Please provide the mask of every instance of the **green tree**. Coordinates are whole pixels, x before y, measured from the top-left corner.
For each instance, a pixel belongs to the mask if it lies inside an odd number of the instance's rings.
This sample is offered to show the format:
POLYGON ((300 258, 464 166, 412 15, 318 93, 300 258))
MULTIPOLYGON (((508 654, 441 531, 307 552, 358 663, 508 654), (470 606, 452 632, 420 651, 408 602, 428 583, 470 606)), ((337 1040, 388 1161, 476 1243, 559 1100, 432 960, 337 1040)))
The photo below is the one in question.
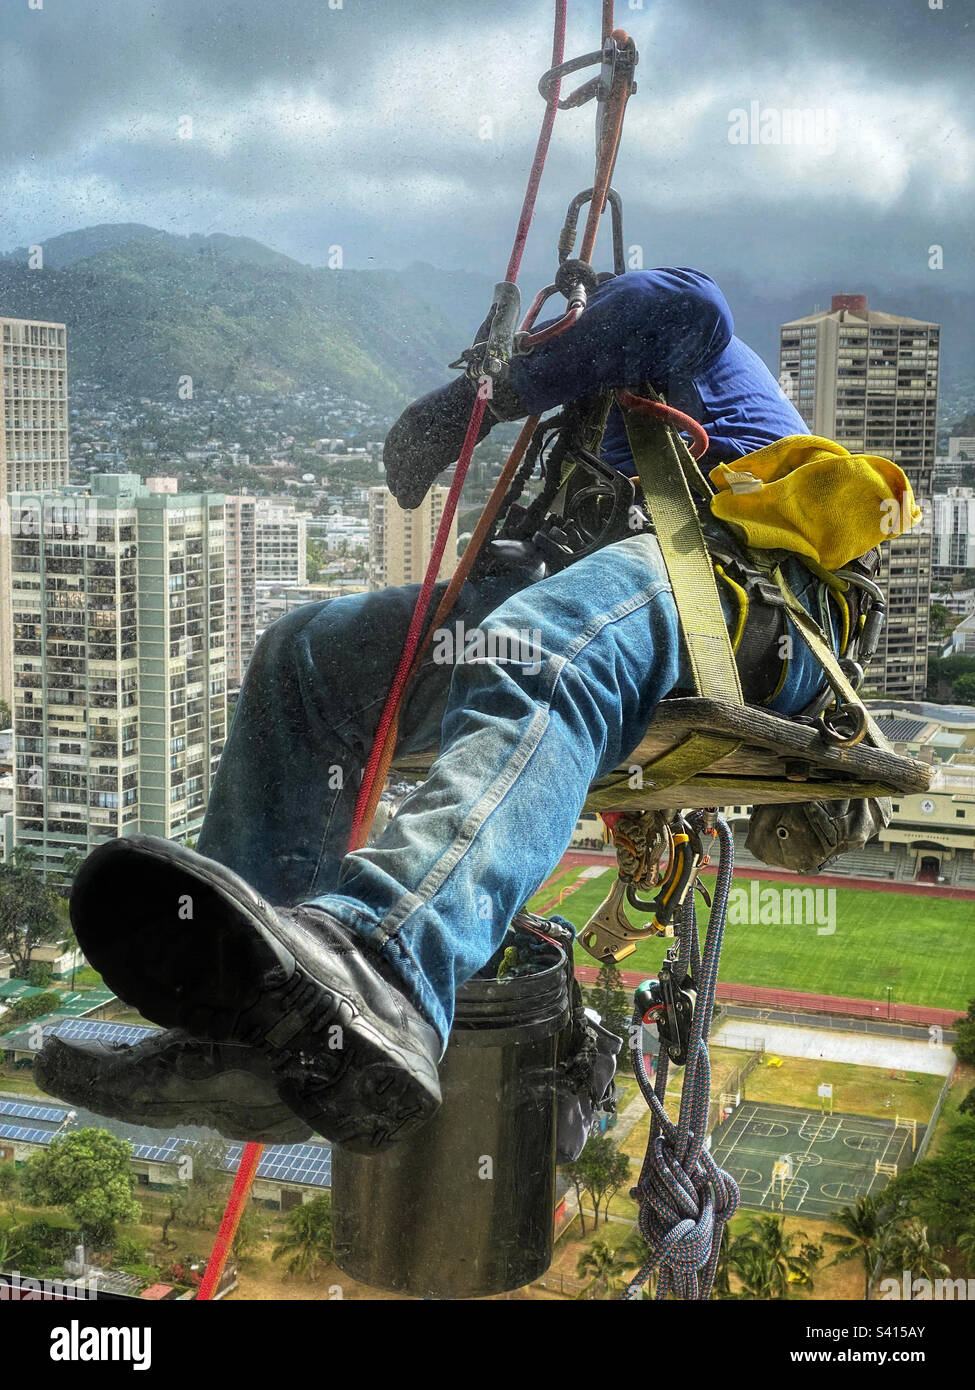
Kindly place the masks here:
POLYGON ((241 1213, 233 1243, 233 1252, 239 1259, 246 1259, 257 1247, 261 1238, 262 1222, 252 1203, 248 1203, 241 1213))
MULTIPOLYGON (((835 1265, 858 1259, 863 1263, 865 1278, 864 1300, 869 1300, 872 1275, 889 1227, 877 1197, 866 1196, 857 1198, 855 1205, 832 1213, 832 1219, 844 1229, 844 1234, 826 1232, 825 1240, 838 1248, 831 1264, 835 1265)), ((885 1194, 885 1206, 889 1198, 889 1194, 885 1194)))
POLYGON ((594 1226, 598 1226, 600 1207, 605 1198, 607 1208, 611 1198, 630 1178, 630 1164, 628 1158, 607 1135, 598 1133, 590 1136, 580 1156, 573 1162, 563 1165, 562 1171, 576 1189, 582 1233, 585 1234, 585 1222, 581 1199, 583 1191, 589 1195, 594 1210, 594 1226))
POLYGON ((30 1247, 30 1243, 25 1236, 23 1226, 13 1226, 4 1231, 0 1232, 0 1271, 12 1272, 22 1261, 24 1255, 30 1247))
POLYGON ((975 1115, 975 1085, 967 1093, 959 1106, 959 1114, 975 1115))
POLYGON ((13 959, 14 977, 27 979, 33 952, 38 946, 60 939, 62 929, 57 895, 31 868, 22 851, 18 851, 14 864, 0 865, 0 954, 6 953, 13 959))
POLYGON ((32 961, 28 970, 27 981, 32 986, 42 988, 51 982, 53 973, 52 967, 48 962, 40 961, 32 961))
POLYGON ((3 1029, 8 1030, 14 1025, 24 1023, 56 1010, 61 1002, 61 996, 55 991, 48 991, 41 994, 29 996, 10 1007, 3 1020, 3 1029))
POLYGON ((958 1249, 963 1254, 969 1272, 975 1272, 975 1221, 971 1221, 958 1236, 956 1242, 958 1249))
POLYGON ((969 1064, 975 1063, 975 997, 969 1000, 966 1016, 958 1019, 955 1024, 956 1040, 953 1046, 956 1055, 961 1062, 969 1064))
POLYGON ((754 1217, 745 1232, 737 1237, 732 1248, 732 1258, 744 1284, 760 1298, 788 1299, 793 1285, 799 1283, 808 1291, 814 1288, 812 1276, 823 1256, 822 1246, 809 1241, 805 1232, 786 1233, 783 1219, 776 1215, 754 1217))
POLYGON ((904 1270, 909 1270, 914 1277, 924 1277, 932 1280, 949 1276, 950 1268, 942 1261, 943 1247, 930 1241, 927 1226, 915 1218, 910 1218, 893 1229, 884 1252, 884 1272, 900 1274, 904 1270))
POLYGON ((944 634, 948 628, 951 617, 949 610, 942 603, 934 602, 930 605, 929 616, 931 629, 935 633, 944 634))
POLYGON ((0 1200, 6 1207, 8 1212, 12 1213, 19 1187, 19 1180, 15 1165, 12 1161, 10 1162, 0 1162, 0 1200))
POLYGON ((161 1243, 164 1248, 175 1249, 178 1242, 169 1240, 169 1230, 174 1223, 182 1221, 182 1206, 185 1193, 179 1190, 169 1194, 167 1214, 163 1218, 161 1224, 161 1243))
POLYGON ((961 676, 955 683, 953 689, 953 697, 957 703, 975 705, 975 672, 961 676))
POLYGON ((311 1201, 293 1209, 288 1216, 285 1234, 272 1252, 272 1261, 288 1258, 288 1274, 305 1276, 314 1281, 320 1264, 329 1264, 332 1254, 332 1229, 331 1194, 323 1193, 311 1201))
POLYGON ((52 1205, 66 1208, 78 1224, 87 1243, 102 1248, 112 1243, 118 1223, 138 1221, 142 1211, 133 1196, 135 1179, 130 1167, 132 1145, 103 1130, 86 1128, 54 1137, 48 1148, 30 1156, 24 1171, 24 1194, 34 1205, 52 1205))
POLYGON ((218 1138, 189 1141, 180 1154, 180 1171, 185 1174, 186 1185, 181 1195, 179 1215, 180 1224, 198 1228, 217 1221, 226 1202, 232 1180, 225 1167, 228 1151, 227 1143, 218 1138))
POLYGON ((319 582, 325 564, 327 553, 324 540, 311 538, 306 541, 306 565, 307 581, 310 585, 319 582))
POLYGON ((611 1247, 605 1237, 594 1239, 590 1245, 580 1253, 577 1263, 577 1276, 581 1279, 593 1274, 592 1288, 601 1290, 606 1293, 617 1292, 625 1285, 621 1276, 627 1267, 625 1257, 611 1247))
POLYGON ((632 1070, 628 1042, 629 1028, 633 1012, 630 999, 624 988, 620 972, 614 961, 603 961, 600 966, 596 982, 589 994, 590 1007, 600 1014, 603 1025, 612 1033, 623 1039, 623 1047, 618 1055, 617 1064, 619 1070, 632 1070))

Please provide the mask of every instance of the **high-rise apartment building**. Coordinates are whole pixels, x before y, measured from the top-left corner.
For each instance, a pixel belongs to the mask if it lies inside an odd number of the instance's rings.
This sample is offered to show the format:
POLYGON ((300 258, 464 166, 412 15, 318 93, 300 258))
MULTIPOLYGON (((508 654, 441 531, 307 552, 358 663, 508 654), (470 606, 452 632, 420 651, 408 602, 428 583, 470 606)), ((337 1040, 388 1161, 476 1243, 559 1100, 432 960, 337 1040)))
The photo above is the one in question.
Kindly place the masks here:
POLYGON ((228 688, 236 689, 240 686, 248 662, 256 644, 256 500, 253 496, 239 495, 226 497, 226 605, 227 673, 228 688))
MULTIPOLYGON (((851 451, 886 456, 903 467, 923 508, 930 498, 935 452, 940 329, 936 324, 868 309, 865 295, 835 295, 829 309, 782 325, 780 337, 780 382, 814 434, 834 439, 851 451)), ((887 620, 877 655, 868 672, 867 687, 883 693, 911 699, 921 698, 925 690, 931 574, 931 528, 919 528, 880 547, 884 563, 880 579, 889 603, 887 620)))
POLYGON ((9 528, 2 512, 9 493, 34 488, 60 488, 68 484, 68 466, 66 333, 64 324, 31 321, 0 316, 0 346, 2 350, 2 377, 0 381, 0 698, 9 704, 11 699, 9 575, 9 528))
POLYGON ((224 495, 182 495, 148 489, 134 474, 96 476, 87 497, 77 490, 15 494, 11 497, 15 796, 15 838, 38 856, 39 868, 56 873, 67 849, 87 852, 105 838, 140 832, 181 840, 197 833, 226 734, 225 569, 224 495))
POLYGON ((947 493, 934 495, 932 514, 932 577, 937 580, 945 580, 975 568, 975 488, 958 486, 948 488, 947 493))
MULTIPOLYGON (((369 562, 370 589, 421 582, 432 554, 434 541, 449 493, 449 488, 434 486, 427 494, 420 506, 405 512, 384 486, 369 489, 370 564, 369 562)), ((454 515, 438 574, 440 580, 450 579, 457 567, 457 519, 454 515)))
POLYGON ((60 489, 69 483, 66 331, 63 324, 28 321, 0 316, 3 362, 3 384, 0 399, 0 432, 6 464, 7 492, 60 489))
POLYGON ((304 585, 307 580, 307 515, 297 512, 292 503, 282 502, 261 498, 256 502, 256 577, 258 583, 287 582, 304 585))

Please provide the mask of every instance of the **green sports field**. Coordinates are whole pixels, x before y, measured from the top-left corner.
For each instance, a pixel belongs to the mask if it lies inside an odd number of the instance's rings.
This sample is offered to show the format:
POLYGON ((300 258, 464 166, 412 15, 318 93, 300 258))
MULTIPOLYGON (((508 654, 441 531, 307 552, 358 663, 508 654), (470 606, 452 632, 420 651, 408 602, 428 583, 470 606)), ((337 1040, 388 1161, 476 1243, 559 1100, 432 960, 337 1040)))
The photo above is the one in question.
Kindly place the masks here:
MULTIPOLYGON (((893 1001, 964 1010, 975 993, 975 902, 855 888, 817 889, 836 893, 830 903, 821 898, 819 904, 830 909, 823 933, 816 925, 764 925, 749 912, 757 894, 762 913, 761 890, 786 888, 785 884, 756 879, 757 889, 751 890, 751 880, 743 876, 734 881, 739 892, 737 919, 729 918, 722 955, 721 978, 730 982, 887 1001, 886 986, 891 985, 893 1001)), ((557 877, 532 900, 533 911, 558 912, 581 927, 610 890, 616 869, 610 863, 602 876, 579 880, 585 868, 574 868, 557 877), (580 883, 559 905, 551 903, 561 889, 580 883)), ((659 939, 638 944, 636 952, 622 963, 621 968, 655 973, 668 943, 659 939)), ((578 964, 596 964, 587 953, 577 948, 578 964)), ((699 896, 698 921, 705 921, 707 910, 699 896)), ((714 879, 703 879, 710 890, 714 879)), ((632 921, 641 920, 628 908, 632 921)))

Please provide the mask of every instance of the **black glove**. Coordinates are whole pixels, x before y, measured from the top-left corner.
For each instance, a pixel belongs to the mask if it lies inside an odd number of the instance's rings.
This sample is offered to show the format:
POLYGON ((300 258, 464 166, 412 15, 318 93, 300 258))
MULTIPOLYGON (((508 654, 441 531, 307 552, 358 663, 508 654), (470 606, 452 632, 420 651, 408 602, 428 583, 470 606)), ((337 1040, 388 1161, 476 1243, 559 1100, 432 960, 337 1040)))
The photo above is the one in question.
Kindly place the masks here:
MULTIPOLYGON (((410 510, 419 506, 436 477, 459 457, 477 393, 477 383, 462 375, 450 383, 420 398, 408 407, 391 428, 385 440, 383 456, 388 486, 402 508, 410 510)), ((479 440, 486 437, 498 418, 487 408, 478 435, 479 440)))
MULTIPOLYGON (((407 408, 391 428, 386 438, 383 455, 389 489, 403 508, 409 510, 419 506, 436 477, 459 457, 477 394, 477 382, 465 374, 421 398, 407 408)), ((522 418, 528 413, 517 394, 506 380, 495 380, 478 434, 479 443, 498 421, 522 418)), ((473 338, 478 345, 486 342, 495 313, 494 305, 473 338)))

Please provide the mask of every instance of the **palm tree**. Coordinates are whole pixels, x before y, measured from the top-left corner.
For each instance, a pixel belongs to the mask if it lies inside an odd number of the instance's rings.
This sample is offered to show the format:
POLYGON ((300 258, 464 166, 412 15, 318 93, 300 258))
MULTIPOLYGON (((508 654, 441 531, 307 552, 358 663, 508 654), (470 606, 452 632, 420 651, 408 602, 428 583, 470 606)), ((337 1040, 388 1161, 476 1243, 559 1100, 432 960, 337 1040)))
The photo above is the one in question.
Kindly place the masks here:
POLYGON ((19 1185, 17 1173, 13 1162, 0 1163, 0 1200, 7 1208, 8 1212, 12 1215, 19 1185))
POLYGON ((608 1243, 605 1237, 596 1238, 580 1255, 577 1264, 577 1276, 583 1279, 588 1273, 594 1276, 590 1289, 602 1288, 606 1292, 617 1291, 623 1287, 622 1273, 631 1264, 619 1250, 614 1250, 608 1243))
POLYGON ((742 1287, 737 1297, 743 1299, 767 1299, 774 1277, 768 1252, 757 1243, 748 1241, 741 1235, 732 1241, 729 1252, 728 1262, 732 1271, 738 1276, 742 1287))
POLYGON ((293 1209, 289 1215, 285 1234, 272 1253, 273 1262, 288 1255, 288 1273, 304 1275, 315 1281, 319 1262, 326 1264, 332 1259, 332 1223, 330 1194, 323 1193, 309 1202, 293 1209))
POLYGON ((914 1275, 929 1279, 944 1278, 950 1275, 949 1266, 942 1261, 943 1247, 930 1242, 927 1227, 914 1217, 894 1229, 884 1253, 884 1270, 890 1272, 909 1270, 914 1275))
POLYGON ((839 1248, 831 1263, 835 1265, 859 1258, 863 1263, 865 1274, 865 1300, 869 1302, 872 1274, 880 1253, 890 1223, 880 1218, 878 1198, 869 1196, 857 1198, 855 1206, 831 1213, 832 1219, 842 1226, 847 1234, 826 1233, 825 1240, 839 1248))
POLYGON ((975 1271, 975 1224, 969 1224, 963 1231, 957 1241, 957 1247, 964 1255, 969 1271, 975 1271))
POLYGON ((10 1270, 20 1258, 27 1245, 21 1235, 21 1227, 17 1226, 0 1233, 0 1270, 10 1270))
POLYGON ((803 1231, 786 1234, 782 1217, 769 1215, 754 1218, 745 1232, 735 1240, 732 1247, 731 1258, 747 1287, 756 1289, 755 1297, 788 1299, 792 1285, 799 1283, 808 1290, 813 1290, 812 1275, 823 1254, 822 1247, 809 1242, 803 1231))

